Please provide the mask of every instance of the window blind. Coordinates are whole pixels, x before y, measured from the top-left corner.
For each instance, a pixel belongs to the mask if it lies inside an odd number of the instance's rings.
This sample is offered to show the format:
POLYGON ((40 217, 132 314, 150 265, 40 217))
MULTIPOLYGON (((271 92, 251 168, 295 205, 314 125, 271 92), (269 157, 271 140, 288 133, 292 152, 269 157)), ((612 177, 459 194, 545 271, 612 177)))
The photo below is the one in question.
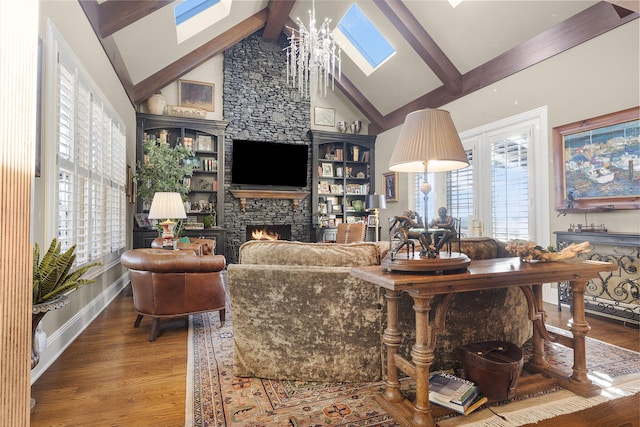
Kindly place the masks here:
POLYGON ((76 265, 102 260, 108 255, 124 248, 126 243, 126 196, 125 189, 126 177, 126 129, 97 87, 90 79, 59 34, 53 30, 56 62, 55 66, 57 86, 56 107, 56 203, 57 207, 55 224, 57 237, 64 251, 76 244, 76 265))

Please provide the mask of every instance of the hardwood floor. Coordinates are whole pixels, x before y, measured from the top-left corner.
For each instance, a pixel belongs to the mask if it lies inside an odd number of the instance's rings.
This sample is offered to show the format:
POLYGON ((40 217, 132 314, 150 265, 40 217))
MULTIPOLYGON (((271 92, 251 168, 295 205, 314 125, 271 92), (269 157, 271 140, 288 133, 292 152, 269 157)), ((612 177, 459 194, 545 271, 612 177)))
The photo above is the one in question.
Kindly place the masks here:
MULTIPOLYGON (((158 341, 152 343, 148 341, 152 321, 146 317, 139 328, 133 328, 135 314, 131 296, 120 294, 68 348, 64 353, 38 380, 32 387, 32 397, 36 399, 36 405, 31 417, 31 426, 136 426, 171 427, 184 425, 187 351, 187 327, 185 318, 163 321, 158 341)), ((640 397, 634 396, 577 413, 555 418, 551 421, 537 423, 535 427, 578 426, 640 426, 640 397)), ((640 333, 638 329, 626 327, 618 323, 593 317, 587 317, 592 329, 588 336, 640 352, 640 333)), ((560 313, 554 305, 546 304, 548 324, 564 328, 571 315, 566 307, 560 313)))

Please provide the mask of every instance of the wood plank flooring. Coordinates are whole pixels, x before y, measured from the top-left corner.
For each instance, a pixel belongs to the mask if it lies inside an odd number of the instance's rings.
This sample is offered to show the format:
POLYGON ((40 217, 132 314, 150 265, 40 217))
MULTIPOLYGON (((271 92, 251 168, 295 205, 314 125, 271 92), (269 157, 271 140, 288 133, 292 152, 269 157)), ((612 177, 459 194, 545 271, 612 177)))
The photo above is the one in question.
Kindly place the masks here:
MULTIPOLYGON (((152 321, 146 317, 139 328, 133 328, 135 314, 131 296, 120 294, 68 348, 64 353, 38 380, 32 387, 32 397, 36 399, 36 405, 31 417, 31 426, 135 426, 172 427, 184 425, 186 388, 187 338, 186 317, 162 322, 160 335, 157 341, 152 343, 148 341, 152 321)), ((636 396, 600 406, 579 413, 555 418, 551 421, 537 423, 535 427, 578 426, 621 426, 640 427, 640 399, 636 396)), ((592 329, 588 336, 640 352, 640 333, 638 329, 626 327, 618 323, 593 317, 587 317, 592 329)), ((548 324, 564 328, 571 315, 566 307, 560 313, 554 305, 546 304, 548 324)))

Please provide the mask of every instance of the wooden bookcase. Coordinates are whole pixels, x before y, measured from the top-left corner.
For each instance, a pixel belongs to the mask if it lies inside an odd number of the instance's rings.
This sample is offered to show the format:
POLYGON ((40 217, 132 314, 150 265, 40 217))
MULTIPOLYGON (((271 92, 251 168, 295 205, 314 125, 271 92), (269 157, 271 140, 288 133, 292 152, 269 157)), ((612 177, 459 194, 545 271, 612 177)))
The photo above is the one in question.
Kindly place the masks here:
MULTIPOLYGON (((365 221, 368 214, 365 210, 366 195, 375 193, 375 136, 310 130, 308 134, 312 144, 312 226, 315 232, 316 241, 331 240, 335 235, 337 223, 342 222, 348 222, 365 221)), ((375 235, 375 230, 371 227, 366 240, 371 240, 370 235, 375 235)))
MULTIPOLYGON (((224 131, 228 123, 223 121, 137 113, 136 156, 137 162, 143 162, 143 142, 147 139, 159 139, 161 132, 171 146, 181 144, 192 147, 194 155, 190 160, 194 165, 193 177, 186 178, 190 184, 189 202, 187 211, 188 221, 198 224, 203 224, 206 217, 215 216, 215 226, 201 229, 185 229, 184 235, 192 237, 203 237, 217 240, 215 252, 221 254, 225 247, 225 229, 219 225, 224 224, 224 131)), ((137 221, 134 221, 134 247, 149 247, 152 240, 158 234, 153 230, 138 227, 137 221)), ((148 212, 148 208, 138 197, 136 212, 141 213, 148 212)))

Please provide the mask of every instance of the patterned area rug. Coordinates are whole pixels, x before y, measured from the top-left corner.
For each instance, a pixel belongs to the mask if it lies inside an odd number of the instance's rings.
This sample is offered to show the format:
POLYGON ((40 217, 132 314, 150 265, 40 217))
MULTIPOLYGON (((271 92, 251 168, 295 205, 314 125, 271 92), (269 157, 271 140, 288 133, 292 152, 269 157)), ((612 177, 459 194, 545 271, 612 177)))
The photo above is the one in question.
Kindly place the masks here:
MULTIPOLYGON (((270 426, 397 426, 372 397, 382 390, 383 383, 317 383, 271 380, 255 378, 239 378, 233 376, 233 349, 231 312, 227 309, 227 320, 221 328, 218 313, 205 313, 191 316, 189 330, 189 351, 187 379, 186 426, 249 426, 253 427, 270 426)), ((552 390, 541 395, 500 405, 491 405, 491 409, 479 410, 465 417, 459 416, 438 420, 440 426, 516 426, 587 408, 606 401, 640 392, 640 354, 596 340, 587 338, 587 365, 593 373, 592 379, 604 387, 603 394, 587 400, 565 390, 552 390)), ((548 345, 550 363, 569 372, 572 365, 572 350, 556 345, 548 345)), ((559 331, 549 326, 550 330, 559 331)))

